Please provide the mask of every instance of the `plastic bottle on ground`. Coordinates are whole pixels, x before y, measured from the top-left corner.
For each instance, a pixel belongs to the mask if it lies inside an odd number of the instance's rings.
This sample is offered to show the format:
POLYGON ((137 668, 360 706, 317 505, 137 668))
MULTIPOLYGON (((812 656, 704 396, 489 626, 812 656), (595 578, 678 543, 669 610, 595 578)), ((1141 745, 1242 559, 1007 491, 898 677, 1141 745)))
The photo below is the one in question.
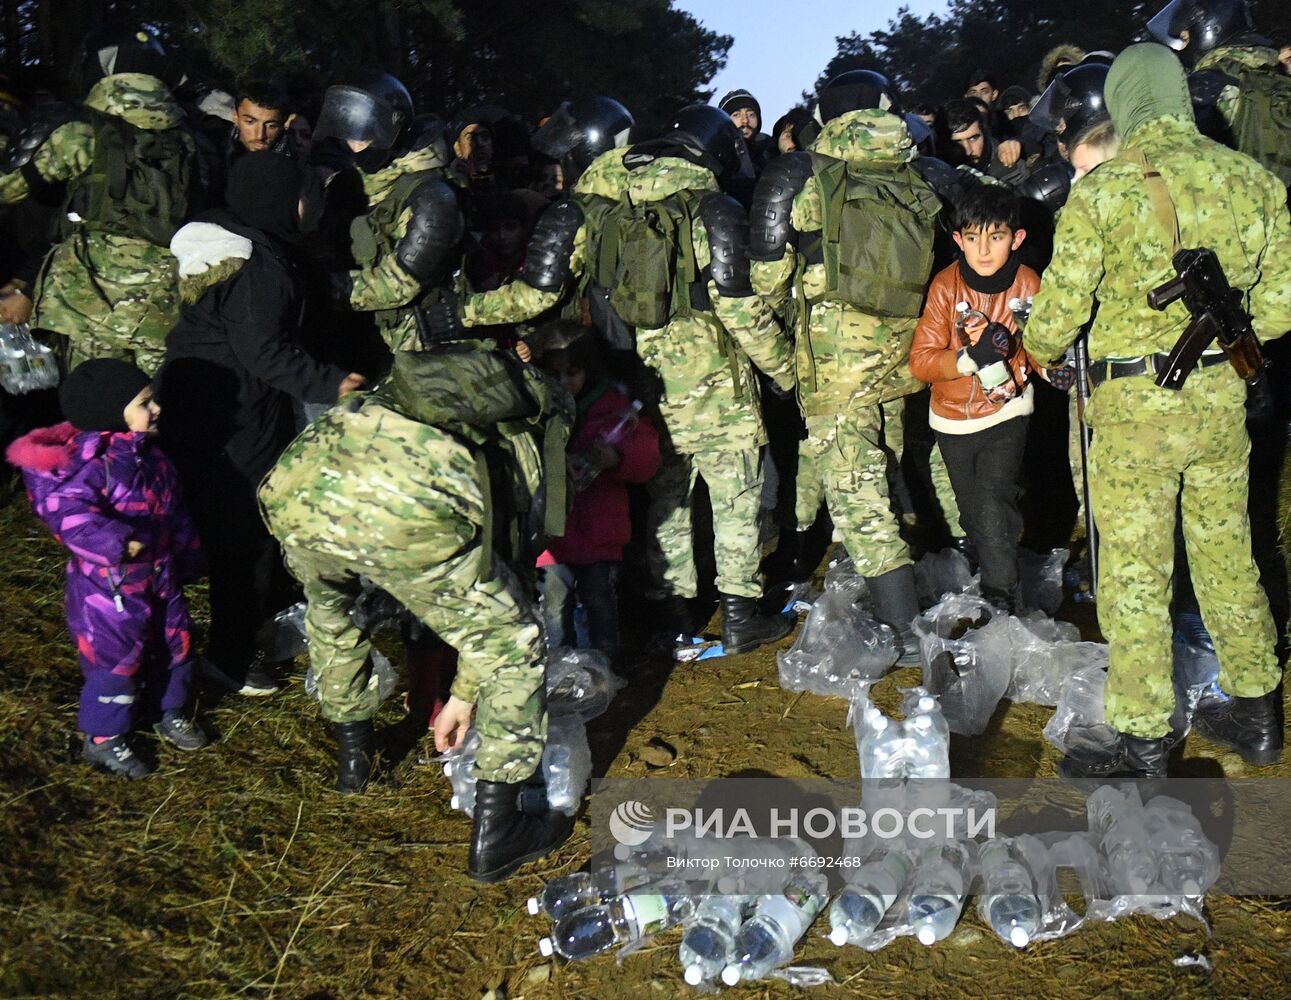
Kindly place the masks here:
POLYGON ((791 877, 780 894, 763 896, 759 899, 754 914, 740 929, 735 938, 732 962, 722 971, 722 981, 732 987, 740 982, 763 979, 774 969, 791 961, 797 944, 828 900, 826 879, 819 872, 800 872, 791 877))
POLYGON ((903 888, 910 873, 911 864, 902 851, 892 848, 879 848, 872 852, 866 862, 848 878, 848 884, 841 890, 831 906, 829 916, 831 927, 830 939, 837 947, 846 944, 858 945, 875 930, 903 888))
POLYGON ((620 863, 588 871, 576 872, 554 878, 548 882, 539 896, 529 898, 527 905, 528 912, 533 915, 541 913, 556 921, 581 908, 605 902, 655 880, 655 876, 629 863, 620 863))
POLYGON ((662 889, 658 892, 637 892, 617 897, 601 904, 582 908, 558 921, 551 936, 539 940, 539 951, 547 958, 554 952, 569 960, 583 959, 606 952, 616 946, 635 942, 686 919, 695 911, 692 898, 683 894, 666 892, 662 889))
POLYGON ((715 979, 731 961, 735 937, 742 923, 744 909, 750 897, 738 895, 713 895, 705 899, 698 907, 692 922, 686 931, 679 949, 679 959, 683 969, 685 981, 693 987, 715 979))
POLYGON ((1024 864, 1013 856, 1008 839, 996 838, 983 844, 979 852, 979 868, 983 882, 983 890, 979 902, 979 912, 1001 939, 1019 948, 1025 947, 1042 927, 1042 909, 1034 890, 1034 884, 1031 874, 1024 864))
POLYGON ((1110 785, 1102 785, 1086 800, 1090 830, 1098 836, 1100 851, 1106 859, 1111 889, 1118 895, 1145 895, 1157 876, 1157 862, 1150 849, 1145 815, 1137 788, 1131 785, 1123 792, 1110 785))
POLYGON ((970 875, 971 857, 965 844, 958 841, 929 845, 916 860, 911 876, 907 920, 914 927, 918 941, 926 947, 948 937, 956 925, 964 905, 970 875))

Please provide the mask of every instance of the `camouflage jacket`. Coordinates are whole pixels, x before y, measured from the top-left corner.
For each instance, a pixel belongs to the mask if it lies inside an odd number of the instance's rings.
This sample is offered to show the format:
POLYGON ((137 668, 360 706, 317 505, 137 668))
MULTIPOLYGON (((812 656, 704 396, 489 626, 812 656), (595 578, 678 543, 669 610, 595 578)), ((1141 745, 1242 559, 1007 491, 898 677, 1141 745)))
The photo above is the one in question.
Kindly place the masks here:
MULTIPOLYGON (((808 416, 843 413, 854 405, 868 405, 896 399, 918 390, 921 384, 909 374, 907 361, 917 319, 871 317, 840 301, 822 301, 810 307, 806 332, 797 337, 795 353, 801 409, 808 416)), ((903 121, 887 112, 872 110, 850 112, 828 122, 812 147, 812 151, 873 169, 889 165, 894 168, 915 158, 915 148, 903 121)), ((791 243, 780 261, 754 261, 752 267, 753 287, 778 313, 787 311, 798 258, 791 243)), ((822 192, 815 177, 811 177, 792 202, 791 225, 800 234, 819 230, 823 227, 822 192)), ((826 276, 824 264, 806 266, 802 288, 809 299, 826 293, 826 276)))
MULTIPOLYGON (((268 526, 283 547, 299 546, 347 564, 370 559, 375 549, 411 552, 430 547, 438 551, 466 550, 478 536, 485 521, 484 494, 477 476, 477 461, 467 446, 437 428, 408 419, 361 393, 347 397, 306 428, 288 447, 259 488, 259 500, 268 526)), ((452 689, 459 697, 472 702, 481 678, 459 674, 452 689)), ((381 567, 373 566, 372 574, 379 584, 381 567)), ((433 575, 435 566, 424 566, 424 572, 433 575)))
MULTIPOLYGON (((463 318, 466 326, 520 323, 532 319, 559 303, 570 290, 542 291, 519 280, 491 291, 471 295, 464 303, 463 318)), ((585 208, 590 201, 600 198, 618 202, 628 185, 629 173, 622 161, 627 148, 615 148, 597 157, 578 180, 571 198, 585 208)), ((569 263, 570 274, 576 283, 583 275, 590 234, 585 220, 576 233, 569 263)))
MULTIPOLYGON (((121 347, 143 342, 158 346, 179 317, 176 261, 167 248, 141 239, 94 230, 77 229, 49 258, 36 297, 35 325, 77 337, 90 333, 121 347)), ((181 125, 184 113, 161 81, 148 75, 129 73, 105 77, 92 88, 84 102, 88 108, 120 118, 140 129, 164 131, 181 125)), ((88 122, 70 121, 58 127, 33 155, 30 167, 49 183, 71 182, 90 170, 95 150, 95 127, 88 122)), ((0 176, 0 203, 14 203, 27 197, 30 192, 27 177, 20 171, 0 176)))
MULTIPOLYGON (((1199 135, 1189 117, 1162 116, 1150 119, 1127 136, 1119 156, 1097 167, 1075 185, 1058 221, 1053 259, 1042 280, 1024 336, 1025 348, 1040 364, 1056 364, 1098 307, 1089 335, 1090 358, 1135 358, 1172 349, 1190 318, 1181 300, 1159 312, 1148 307, 1147 293, 1173 278, 1172 242, 1150 204, 1141 166, 1130 159, 1137 149, 1162 176, 1176 208, 1183 247, 1209 246, 1216 252, 1232 286, 1241 290, 1260 339, 1278 338, 1291 327, 1291 227, 1283 188, 1274 176, 1247 157, 1199 135)), ((1089 421, 1137 419, 1152 413, 1170 414, 1181 393, 1156 387, 1148 376, 1110 380, 1097 390, 1089 421)), ((1192 374, 1188 384, 1214 381, 1227 401, 1240 405, 1245 389, 1227 365, 1192 374)))
MULTIPOLYGON (((1211 70, 1218 71, 1239 79, 1246 73, 1259 73, 1278 74, 1280 70, 1277 50, 1264 47, 1220 47, 1202 55, 1195 67, 1196 72, 1211 70)), ((1232 124, 1236 115, 1241 98, 1240 86, 1230 84, 1223 88, 1216 102, 1216 106, 1227 123, 1232 124)))
POLYGON ((392 350, 413 350, 419 347, 416 317, 412 307, 420 298, 424 290, 421 283, 404 269, 397 259, 396 247, 407 231, 413 212, 394 201, 410 194, 418 178, 438 175, 444 166, 442 156, 431 146, 405 154, 377 173, 361 177, 369 206, 368 212, 354 220, 350 227, 351 252, 359 268, 348 273, 346 305, 355 312, 375 312, 382 337, 392 350))
MULTIPOLYGON (((754 364, 786 389, 792 386, 791 351, 771 310, 757 295, 725 299, 711 280, 706 288, 714 310, 677 318, 658 330, 636 330, 637 351, 643 362, 657 373, 664 389, 660 407, 674 447, 684 453, 748 449, 766 441, 760 408, 758 384, 753 375, 754 364)), ((630 172, 628 194, 634 203, 660 201, 680 191, 717 191, 717 182, 711 171, 679 158, 663 157, 630 172)), ((707 231, 697 214, 691 229, 697 268, 707 268, 711 260, 707 231)))

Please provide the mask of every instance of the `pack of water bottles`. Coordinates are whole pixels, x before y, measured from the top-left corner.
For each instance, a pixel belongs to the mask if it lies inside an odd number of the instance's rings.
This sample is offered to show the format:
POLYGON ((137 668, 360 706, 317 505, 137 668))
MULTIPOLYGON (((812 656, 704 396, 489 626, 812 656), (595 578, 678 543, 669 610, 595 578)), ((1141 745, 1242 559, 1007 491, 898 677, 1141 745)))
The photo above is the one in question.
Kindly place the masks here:
POLYGON ((787 690, 804 690, 823 695, 850 696, 858 683, 879 679, 895 664, 899 656, 893 630, 875 619, 850 597, 850 590, 827 586, 825 592, 812 604, 802 627, 791 648, 777 654, 780 684, 787 690))
POLYGON ((546 680, 549 713, 553 715, 576 714, 586 723, 603 714, 619 691, 626 685, 626 681, 614 673, 606 656, 597 650, 562 647, 549 651, 546 680))
POLYGON ((302 601, 279 611, 261 630, 257 637, 257 648, 263 653, 267 661, 273 663, 285 662, 307 652, 308 644, 305 626, 306 601, 302 601))
POLYGON ((977 735, 984 731, 990 718, 1012 680, 1012 657, 1008 616, 977 595, 959 594, 949 597, 920 616, 912 625, 920 643, 924 687, 940 698, 941 706, 951 731, 963 735, 977 735))
POLYGON ((10 394, 19 395, 39 390, 52 388, 58 385, 60 376, 57 359, 52 351, 33 337, 27 324, 7 324, 0 324, 0 385, 10 394))

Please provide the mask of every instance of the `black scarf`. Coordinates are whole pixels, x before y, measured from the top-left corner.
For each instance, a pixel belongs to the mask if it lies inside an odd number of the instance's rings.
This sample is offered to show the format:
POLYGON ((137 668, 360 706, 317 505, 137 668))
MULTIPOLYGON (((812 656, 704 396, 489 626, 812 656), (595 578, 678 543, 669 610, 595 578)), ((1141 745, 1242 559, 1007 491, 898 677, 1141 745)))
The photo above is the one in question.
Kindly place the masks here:
POLYGON ((1005 291, 1013 285, 1022 262, 1017 253, 1013 253, 1002 268, 990 276, 979 275, 969 267, 961 254, 958 261, 959 273, 965 284, 974 291, 985 294, 997 294, 1005 291))

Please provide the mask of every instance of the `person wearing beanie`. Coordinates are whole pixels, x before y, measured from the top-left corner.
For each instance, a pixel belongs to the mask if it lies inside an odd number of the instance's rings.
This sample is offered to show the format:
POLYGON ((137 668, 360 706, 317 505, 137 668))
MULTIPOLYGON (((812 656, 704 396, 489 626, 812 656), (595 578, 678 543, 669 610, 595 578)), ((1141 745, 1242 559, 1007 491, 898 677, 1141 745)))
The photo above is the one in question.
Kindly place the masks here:
POLYGON ((58 393, 67 422, 31 431, 8 446, 7 459, 20 469, 34 510, 69 552, 65 595, 67 619, 84 676, 77 726, 84 734, 83 758, 96 768, 131 779, 145 777, 153 769, 129 746, 128 735, 138 722, 151 721, 160 737, 182 750, 205 747, 208 738, 190 715, 193 674, 192 625, 183 588, 201 575, 202 561, 197 535, 187 514, 176 469, 155 442, 159 412, 147 374, 131 364, 110 358, 82 362, 66 377, 58 393))
POLYGON ((729 92, 720 100, 718 105, 721 110, 730 116, 744 138, 756 175, 760 173, 767 160, 774 155, 775 145, 771 137, 761 132, 762 118, 760 104, 747 89, 739 88, 729 92))
POLYGON ((168 337, 166 357, 158 376, 158 397, 168 416, 162 428, 163 443, 176 464, 209 559, 211 580, 211 630, 202 669, 219 685, 249 695, 272 694, 278 685, 257 659, 256 635, 262 624, 290 600, 291 589, 275 545, 259 515, 254 489, 297 431, 294 403, 328 405, 365 382, 362 376, 315 359, 298 344, 305 287, 295 259, 302 236, 301 209, 309 204, 308 175, 295 160, 266 151, 247 153, 233 165, 226 188, 226 208, 207 213, 178 230, 170 246, 178 261, 182 314, 168 337))

